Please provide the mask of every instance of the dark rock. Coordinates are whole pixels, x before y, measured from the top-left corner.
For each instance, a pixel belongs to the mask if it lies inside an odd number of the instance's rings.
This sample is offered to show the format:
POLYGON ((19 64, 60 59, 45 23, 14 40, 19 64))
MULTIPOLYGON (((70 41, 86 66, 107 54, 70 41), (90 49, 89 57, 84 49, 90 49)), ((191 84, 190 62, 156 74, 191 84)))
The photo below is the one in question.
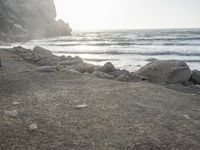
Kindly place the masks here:
POLYGON ((149 79, 148 78, 141 75, 135 74, 136 73, 132 73, 131 76, 131 80, 134 81, 149 81, 149 79))
POLYGON ((188 82, 191 77, 192 74, 189 67, 188 66, 184 61, 172 60, 164 60, 162 61, 156 61, 149 64, 145 66, 135 73, 136 75, 140 75, 148 78, 150 80, 148 81, 159 83, 167 83, 171 84, 178 83, 188 82))
POLYGON ((196 70, 193 70, 192 73, 192 79, 191 77, 192 82, 196 84, 200 84, 200 71, 196 70))
POLYGON ((86 72, 91 73, 95 71, 96 69, 97 71, 98 66, 92 65, 93 64, 83 63, 79 63, 78 65, 74 66, 74 69, 80 72, 81 73, 85 73, 86 72))
POLYGON ((103 66, 98 69, 98 71, 105 72, 103 73, 108 73, 116 71, 116 70, 113 64, 109 62, 107 62, 107 63, 103 65, 103 66))
POLYGON ((65 55, 61 55, 63 56, 59 56, 60 60, 62 61, 66 60, 66 59, 65 55))

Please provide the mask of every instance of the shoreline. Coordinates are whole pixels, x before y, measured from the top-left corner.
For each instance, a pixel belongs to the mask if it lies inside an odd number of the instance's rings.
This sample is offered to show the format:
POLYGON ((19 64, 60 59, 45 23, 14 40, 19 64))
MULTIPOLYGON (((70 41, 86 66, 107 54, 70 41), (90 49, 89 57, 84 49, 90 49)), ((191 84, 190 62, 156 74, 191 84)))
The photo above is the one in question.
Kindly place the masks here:
MULTIPOLYGON (((181 84, 152 83, 148 81, 121 81, 111 78, 111 73, 100 74, 88 73, 81 73, 76 70, 84 71, 86 70, 90 71, 93 66, 84 64, 79 57, 67 57, 67 63, 66 60, 59 65, 45 66, 40 65, 48 62, 50 64, 57 60, 49 51, 39 48, 35 49, 34 54, 38 54, 33 56, 32 49, 28 55, 26 49, 19 48, 8 50, 0 50, 0 54, 2 61, 2 67, 0 67, 0 135, 0 149, 18 149, 23 150, 32 149, 47 150, 51 148, 62 150, 69 149, 116 149, 114 150, 127 149, 186 149, 190 148, 197 150, 200 146, 199 141, 200 137, 199 130, 199 109, 200 105, 199 90, 196 84, 185 85, 181 84), (60 70, 60 65, 68 63, 68 67, 77 62, 82 64, 80 68, 66 68, 60 70), (51 58, 51 61, 44 61, 44 54, 47 58, 51 58)), ((109 71, 114 69, 110 63, 102 69, 109 71)), ((66 59, 63 56, 59 59, 66 59)))

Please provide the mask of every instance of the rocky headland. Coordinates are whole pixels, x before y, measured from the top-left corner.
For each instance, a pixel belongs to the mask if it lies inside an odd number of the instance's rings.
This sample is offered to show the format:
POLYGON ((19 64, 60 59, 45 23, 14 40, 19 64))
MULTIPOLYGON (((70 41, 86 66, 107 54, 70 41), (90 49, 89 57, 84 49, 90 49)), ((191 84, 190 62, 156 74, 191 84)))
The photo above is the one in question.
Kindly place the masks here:
POLYGON ((56 149, 62 150, 69 149, 78 149, 82 150, 95 149, 113 149, 117 150, 126 149, 146 150, 175 149, 189 149, 198 150, 200 146, 199 142, 200 136, 200 120, 199 116, 200 110, 200 72, 196 70, 192 71, 185 62, 173 60, 163 61, 156 60, 145 66, 136 72, 132 72, 118 69, 109 62, 102 66, 98 66, 86 63, 79 57, 63 56, 56 56, 50 51, 41 47, 36 47, 33 49, 26 49, 22 47, 16 47, 9 49, 0 49, 1 58, 0 77, 0 148, 5 150, 16 149, 24 150, 29 149, 43 149, 41 150, 56 149))
POLYGON ((5 42, 26 41, 31 39, 46 38, 58 36, 66 36, 71 34, 71 29, 68 24, 61 20, 55 21, 56 15, 56 10, 55 5, 53 0, 18 0, 1 0, 0 3, 0 41, 5 42))

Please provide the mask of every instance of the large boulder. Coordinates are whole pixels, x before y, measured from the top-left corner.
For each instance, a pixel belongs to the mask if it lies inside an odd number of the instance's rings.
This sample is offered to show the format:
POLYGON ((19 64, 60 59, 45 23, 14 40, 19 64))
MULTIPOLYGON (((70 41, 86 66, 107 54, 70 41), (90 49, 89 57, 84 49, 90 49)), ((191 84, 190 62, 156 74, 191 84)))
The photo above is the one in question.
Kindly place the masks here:
POLYGON ((86 73, 84 72, 90 73, 94 73, 92 72, 96 71, 99 66, 92 65, 92 64, 85 63, 81 63, 79 64, 74 66, 74 69, 80 72, 81 73, 86 73))
POLYGON ((188 82, 190 79, 192 74, 190 69, 187 64, 183 61, 173 60, 163 60, 161 61, 156 61, 149 64, 145 66, 135 73, 135 75, 140 75, 148 78, 150 82, 161 83, 167 83, 171 84, 188 82))
POLYGON ((36 46, 33 50, 33 53, 41 58, 37 61, 35 63, 42 66, 52 66, 57 64, 60 60, 61 59, 57 56, 52 54, 52 51, 45 49, 41 47, 36 46))
POLYGON ((51 56, 52 55, 52 51, 42 48, 42 47, 37 46, 33 48, 33 53, 34 53, 40 56, 41 57, 51 56))
POLYGON ((108 73, 116 71, 116 69, 112 63, 108 62, 107 63, 103 65, 103 66, 98 69, 98 71, 106 73, 108 73))
POLYGON ((200 84, 200 71, 196 70, 195 70, 193 71, 192 72, 192 81, 196 84, 200 84))

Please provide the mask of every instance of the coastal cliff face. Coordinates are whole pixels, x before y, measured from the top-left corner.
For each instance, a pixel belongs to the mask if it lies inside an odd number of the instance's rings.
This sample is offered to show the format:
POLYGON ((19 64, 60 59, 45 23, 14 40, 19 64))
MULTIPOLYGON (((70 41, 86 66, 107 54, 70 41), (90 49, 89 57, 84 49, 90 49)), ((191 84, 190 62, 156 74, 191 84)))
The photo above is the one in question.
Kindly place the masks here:
POLYGON ((68 24, 61 20, 57 21, 55 20, 56 16, 56 12, 55 5, 53 0, 0 0, 0 40, 3 41, 7 42, 14 41, 22 41, 32 39, 45 38, 57 36, 61 36, 70 35, 71 33, 71 29, 68 24))

